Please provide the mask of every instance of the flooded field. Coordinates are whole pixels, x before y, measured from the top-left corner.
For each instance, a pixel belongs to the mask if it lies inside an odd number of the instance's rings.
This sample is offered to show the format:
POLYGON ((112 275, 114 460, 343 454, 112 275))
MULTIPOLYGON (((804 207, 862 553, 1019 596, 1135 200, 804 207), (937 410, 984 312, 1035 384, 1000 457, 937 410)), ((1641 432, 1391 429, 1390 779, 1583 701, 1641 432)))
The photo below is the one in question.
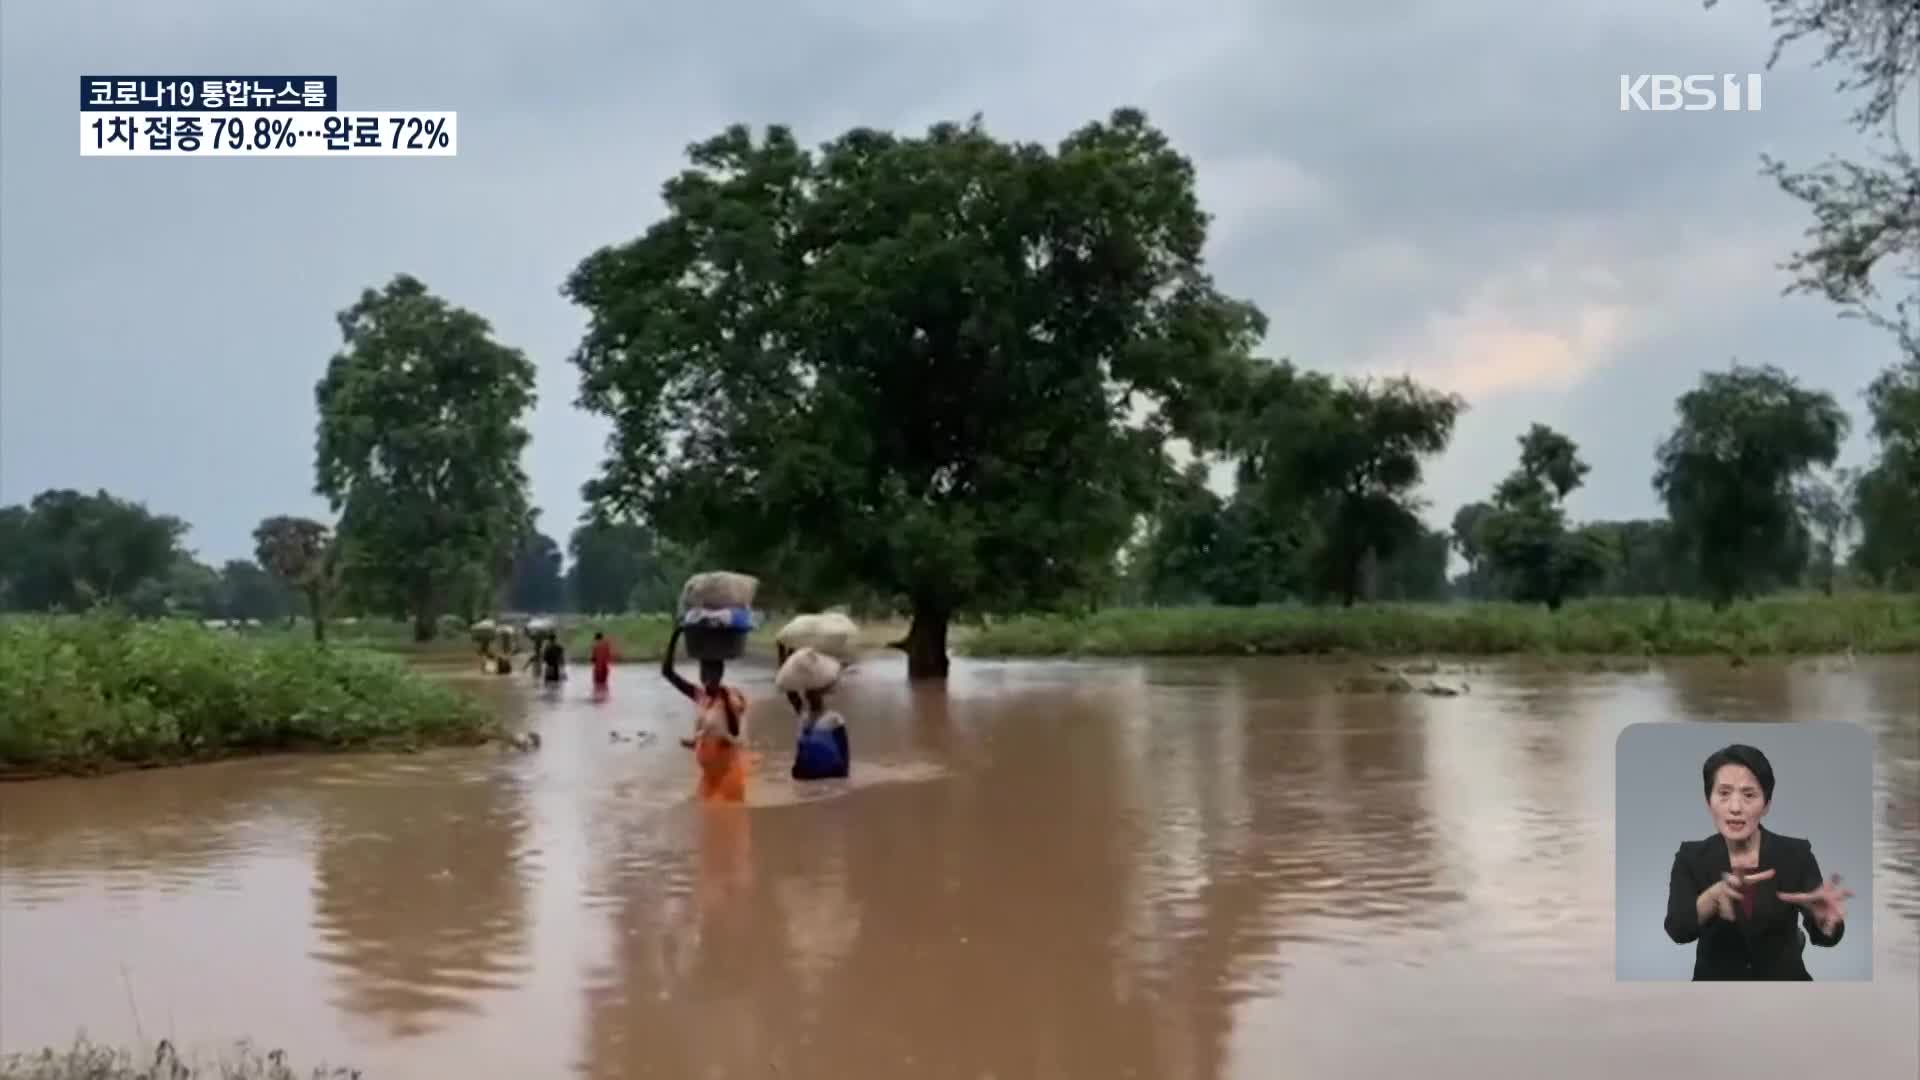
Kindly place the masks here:
POLYGON ((1920 1067, 1920 659, 1905 657, 1848 667, 1679 665, 1646 674, 1579 674, 1482 667, 1459 698, 1338 694, 1332 665, 1264 660, 1078 664, 957 662, 950 685, 915 691, 892 659, 860 668, 841 697, 856 751, 855 780, 800 789, 785 777, 792 722, 764 667, 742 669, 762 760, 749 807, 692 806, 686 708, 647 667, 618 670, 610 699, 593 701, 582 671, 555 696, 516 678, 486 685, 544 738, 535 753, 461 750, 402 757, 287 758, 0 788, 0 1050, 94 1038, 210 1044, 250 1035, 307 1062, 352 1062, 376 1077, 1137 1078, 1687 1076, 1737 1060, 1769 1074, 1911 1079, 1920 1067), (1614 737, 1630 722, 1680 720, 1857 720, 1877 733, 1873 983, 1805 986, 1616 985, 1613 974, 1614 737))

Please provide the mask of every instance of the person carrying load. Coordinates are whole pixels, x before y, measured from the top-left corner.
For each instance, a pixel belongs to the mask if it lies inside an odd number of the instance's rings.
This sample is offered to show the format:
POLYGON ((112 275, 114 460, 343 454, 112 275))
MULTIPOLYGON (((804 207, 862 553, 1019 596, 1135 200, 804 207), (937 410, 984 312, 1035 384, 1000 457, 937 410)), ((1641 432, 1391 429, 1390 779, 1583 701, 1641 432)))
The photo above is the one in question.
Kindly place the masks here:
POLYGON ((670 636, 662 664, 662 676, 694 704, 694 734, 681 742, 694 750, 699 769, 697 796, 704 801, 742 802, 746 795, 745 717, 749 703, 743 693, 725 683, 725 660, 740 657, 752 625, 751 602, 759 582, 748 575, 717 572, 692 576, 683 590, 679 617, 670 636), (684 637, 689 655, 700 664, 700 685, 689 683, 674 668, 675 652, 684 637))
POLYGON ((851 751, 844 718, 827 707, 825 697, 840 677, 843 667, 839 661, 810 647, 801 647, 791 652, 776 675, 776 686, 786 694, 800 722, 791 774, 796 781, 846 778, 850 772, 851 751))
POLYGON ((831 613, 798 616, 779 632, 776 638, 779 667, 775 685, 785 693, 800 723, 791 775, 797 781, 844 778, 849 775, 851 759, 850 743, 843 716, 827 707, 826 694, 837 684, 846 667, 856 659, 857 626, 845 614, 831 613))

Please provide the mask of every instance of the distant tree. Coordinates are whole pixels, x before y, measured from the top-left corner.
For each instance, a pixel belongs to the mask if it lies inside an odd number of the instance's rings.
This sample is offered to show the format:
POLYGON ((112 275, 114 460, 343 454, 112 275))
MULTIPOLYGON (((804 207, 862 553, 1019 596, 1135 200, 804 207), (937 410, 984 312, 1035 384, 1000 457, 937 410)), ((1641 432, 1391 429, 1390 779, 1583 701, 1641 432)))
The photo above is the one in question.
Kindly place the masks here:
POLYGON ((520 351, 495 343, 485 319, 433 296, 418 279, 402 273, 379 292, 368 290, 338 318, 345 345, 315 389, 320 414, 316 487, 342 516, 339 527, 346 571, 365 594, 404 608, 413 618, 415 639, 431 639, 445 607, 470 599, 476 572, 484 574, 510 554, 512 541, 530 522, 530 511, 520 456, 529 439, 521 418, 534 402, 534 367, 520 351))
POLYGON ((517 549, 512 570, 509 606, 515 610, 526 612, 556 612, 566 606, 566 589, 562 574, 562 554, 556 540, 536 531, 524 535, 517 549))
POLYGON ((264 519, 253 532, 257 562, 306 598, 316 641, 324 641, 329 603, 340 590, 344 571, 340 546, 328 527, 310 519, 288 516, 276 516, 264 519))
POLYGON ((222 617, 238 620, 272 621, 288 617, 295 609, 297 601, 292 591, 284 581, 251 560, 227 560, 219 570, 222 617))
POLYGON ((1583 527, 1606 553, 1607 571, 1591 592, 1602 595, 1642 597, 1646 596, 1689 595, 1698 592, 1696 569, 1683 541, 1668 521, 1661 519, 1590 522, 1583 527))
POLYGON ((1799 482, 1796 495, 1803 521, 1813 540, 1809 570, 1824 594, 1832 595, 1842 548, 1851 534, 1854 523, 1854 486, 1858 479, 1851 469, 1835 469, 1828 475, 1808 475, 1799 482))
POLYGON ((1920 588, 1920 494, 1920 357, 1911 357, 1885 370, 1871 385, 1867 393, 1871 436, 1877 450, 1873 464, 1859 476, 1854 486, 1853 506, 1862 536, 1855 553, 1855 564, 1876 582, 1893 587, 1920 588))
POLYGON ((1261 509, 1274 521, 1299 521, 1309 569, 1309 587, 1350 607, 1362 593, 1362 568, 1371 560, 1386 562, 1423 534, 1417 490, 1421 480, 1423 459, 1443 452, 1466 405, 1458 396, 1437 393, 1403 377, 1380 381, 1347 379, 1337 382, 1317 373, 1298 374, 1281 366, 1263 372, 1263 386, 1255 389, 1249 429, 1243 436, 1243 478, 1258 486, 1261 509))
MULTIPOLYGON (((1920 7, 1912 0, 1766 0, 1778 36, 1766 66, 1770 71, 1788 46, 1808 37, 1823 41, 1819 64, 1838 64, 1846 69, 1836 88, 1860 99, 1850 121, 1859 133, 1876 136, 1878 163, 1867 164, 1834 158, 1812 170, 1797 173, 1775 158, 1763 156, 1763 169, 1785 192, 1806 204, 1813 215, 1806 248, 1785 263, 1796 279, 1788 291, 1820 294, 1849 314, 1891 331, 1908 358, 1920 358, 1920 161, 1902 139, 1900 103, 1913 89, 1920 74, 1920 7), (1881 305, 1874 272, 1895 263, 1895 302, 1890 310, 1881 305)), ((1911 113, 1906 115, 1904 133, 1916 131, 1911 113)), ((1719 0, 1703 0, 1708 9, 1719 0)))
POLYGON ((677 599, 679 583, 668 583, 658 560, 659 540, 649 528, 635 522, 587 519, 574 529, 568 541, 569 561, 563 578, 573 610, 594 615, 625 612, 635 600, 641 603, 634 610, 669 611, 677 599))
POLYGON ((1431 530, 1422 525, 1413 539, 1398 550, 1394 556, 1378 564, 1373 599, 1381 601, 1421 603, 1445 600, 1448 593, 1448 569, 1451 540, 1450 532, 1431 530))
POLYGON ((1280 599, 1297 585, 1298 551, 1288 546, 1294 538, 1273 526, 1246 488, 1225 500, 1207 486, 1207 464, 1196 461, 1170 483, 1138 550, 1141 599, 1157 604, 1213 603, 1231 606, 1247 606, 1280 599))
POLYGON ((176 558, 163 587, 157 591, 139 613, 154 616, 172 614, 202 619, 227 618, 222 579, 218 570, 201 562, 190 554, 182 552, 176 558))
POLYGON ((1494 508, 1485 501, 1463 505, 1456 512, 1451 522, 1450 540, 1455 550, 1459 552, 1467 568, 1461 582, 1465 596, 1474 599, 1485 599, 1494 594, 1488 578, 1490 571, 1485 564, 1486 554, 1479 528, 1494 508))
POLYGON ((670 540, 704 544, 716 564, 751 569, 811 597, 865 590, 902 597, 913 621, 905 643, 910 678, 945 677, 949 623, 961 614, 1060 604, 1109 579, 1113 559, 1171 468, 1161 447, 1178 434, 1206 453, 1221 433, 1219 407, 1266 326, 1257 309, 1219 294, 1202 266, 1207 220, 1196 199, 1193 167, 1139 111, 1122 109, 1049 148, 997 141, 980 125, 939 124, 917 138, 857 128, 810 154, 781 126, 757 140, 740 125, 691 149, 693 167, 665 185, 666 216, 638 240, 590 255, 568 281, 567 294, 589 312, 589 331, 577 355, 584 406, 615 421, 615 451, 587 495, 600 508, 640 514, 670 540))
POLYGON ((17 609, 78 611, 102 605, 126 607, 139 591, 141 600, 158 597, 163 610, 167 579, 180 552, 179 542, 188 529, 178 518, 151 513, 141 504, 120 499, 102 490, 90 495, 67 489, 52 489, 35 496, 27 507, 0 513, 0 538, 8 541, 0 555, 0 577, 5 577, 9 603, 17 609))
POLYGON ((1795 486, 1814 466, 1832 466, 1850 422, 1829 394, 1805 389, 1778 368, 1735 365, 1729 371, 1705 373, 1699 386, 1677 399, 1678 425, 1659 447, 1654 483, 1716 609, 1762 588, 1796 580, 1808 553, 1807 535, 1798 511, 1795 486))
POLYGON ((1521 453, 1520 466, 1495 489, 1490 511, 1477 522, 1475 536, 1496 581, 1516 602, 1545 604, 1549 610, 1558 610, 1569 596, 1574 596, 1603 579, 1610 557, 1603 533, 1569 528, 1564 499, 1581 484, 1591 468, 1579 458, 1576 445, 1566 436, 1536 422, 1519 439, 1521 453))

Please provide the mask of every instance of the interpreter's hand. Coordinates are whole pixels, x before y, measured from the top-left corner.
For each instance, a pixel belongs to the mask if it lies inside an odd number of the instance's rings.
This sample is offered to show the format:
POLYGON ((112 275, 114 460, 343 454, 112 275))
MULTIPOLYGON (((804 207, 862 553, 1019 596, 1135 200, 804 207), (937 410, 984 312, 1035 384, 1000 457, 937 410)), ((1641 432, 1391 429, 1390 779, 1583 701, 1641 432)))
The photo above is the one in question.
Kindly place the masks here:
POLYGON ((1772 868, 1763 871, 1748 873, 1736 871, 1723 874, 1722 879, 1702 894, 1721 920, 1731 922, 1735 920, 1736 906, 1743 896, 1743 890, 1749 884, 1770 879, 1776 873, 1772 868))
POLYGON ((1828 881, 1811 891, 1803 893, 1778 893, 1779 900, 1801 906, 1814 916, 1815 921, 1823 934, 1831 935, 1835 927, 1845 919, 1846 912, 1845 901, 1854 895, 1853 890, 1842 888, 1840 875, 1836 873, 1828 881))

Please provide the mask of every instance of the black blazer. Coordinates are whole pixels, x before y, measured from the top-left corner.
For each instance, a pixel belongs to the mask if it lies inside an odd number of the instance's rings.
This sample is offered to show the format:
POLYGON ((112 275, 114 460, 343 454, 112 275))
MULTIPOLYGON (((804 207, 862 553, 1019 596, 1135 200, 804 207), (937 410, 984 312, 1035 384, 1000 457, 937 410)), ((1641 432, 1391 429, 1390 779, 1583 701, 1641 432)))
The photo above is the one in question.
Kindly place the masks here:
POLYGON ((1759 870, 1774 869, 1774 878, 1746 886, 1755 903, 1751 920, 1740 913, 1731 924, 1714 915, 1702 926, 1694 907, 1698 896, 1731 869, 1727 841, 1717 833, 1705 840, 1682 842, 1673 859, 1665 930, 1678 945, 1697 941, 1693 981, 1730 980, 1779 980, 1812 981, 1801 956, 1806 942, 1830 948, 1844 936, 1845 922, 1836 925, 1831 937, 1821 932, 1811 912, 1778 899, 1778 892, 1808 892, 1817 889, 1824 879, 1808 840, 1773 833, 1760 828, 1759 870))

